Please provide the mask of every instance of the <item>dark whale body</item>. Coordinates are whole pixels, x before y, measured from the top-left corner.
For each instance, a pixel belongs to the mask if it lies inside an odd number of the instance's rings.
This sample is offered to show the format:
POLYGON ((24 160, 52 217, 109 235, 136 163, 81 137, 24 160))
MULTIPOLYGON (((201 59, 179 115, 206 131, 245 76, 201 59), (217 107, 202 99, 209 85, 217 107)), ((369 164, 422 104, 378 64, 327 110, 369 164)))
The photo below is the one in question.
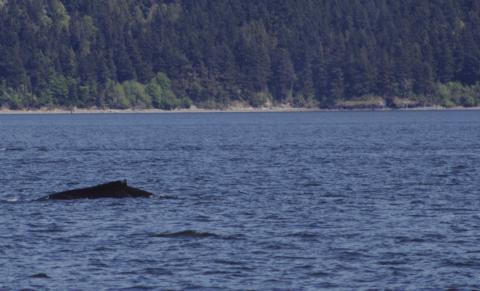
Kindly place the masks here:
POLYGON ((116 181, 103 184, 91 187, 71 190, 61 192, 52 194, 42 198, 39 200, 62 200, 85 199, 113 198, 145 197, 149 197, 153 195, 152 193, 139 189, 128 186, 126 180, 122 181, 116 181))

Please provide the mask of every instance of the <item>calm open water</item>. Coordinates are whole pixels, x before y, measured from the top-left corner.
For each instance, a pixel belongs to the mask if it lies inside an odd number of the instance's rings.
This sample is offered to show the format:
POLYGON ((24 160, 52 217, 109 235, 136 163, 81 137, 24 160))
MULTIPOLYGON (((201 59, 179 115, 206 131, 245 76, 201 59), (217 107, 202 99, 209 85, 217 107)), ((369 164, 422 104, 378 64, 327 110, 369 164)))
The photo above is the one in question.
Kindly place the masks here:
POLYGON ((447 111, 441 112, 355 112, 265 113, 143 114, 53 115, 0 115, 0 289, 158 289, 361 289, 372 288, 411 289, 480 289, 480 111, 447 111), (48 193, 126 178, 130 185, 156 193, 153 199, 119 199, 63 201, 34 201, 48 193))

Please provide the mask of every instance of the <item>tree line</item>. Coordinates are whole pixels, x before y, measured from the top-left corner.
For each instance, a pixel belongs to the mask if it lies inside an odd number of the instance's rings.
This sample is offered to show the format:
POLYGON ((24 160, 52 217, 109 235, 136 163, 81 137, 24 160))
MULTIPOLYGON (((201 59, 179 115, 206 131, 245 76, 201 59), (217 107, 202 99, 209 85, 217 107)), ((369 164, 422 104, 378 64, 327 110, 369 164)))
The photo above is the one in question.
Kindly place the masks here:
POLYGON ((461 106, 480 106, 480 1, 474 0, 336 0, 241 0, 0 0, 0 105, 14 109, 48 107, 148 108, 175 109, 193 105, 209 108, 225 108, 236 102, 258 106, 286 103, 295 106, 331 108, 352 100, 367 100, 380 97, 390 107, 426 105, 461 106))

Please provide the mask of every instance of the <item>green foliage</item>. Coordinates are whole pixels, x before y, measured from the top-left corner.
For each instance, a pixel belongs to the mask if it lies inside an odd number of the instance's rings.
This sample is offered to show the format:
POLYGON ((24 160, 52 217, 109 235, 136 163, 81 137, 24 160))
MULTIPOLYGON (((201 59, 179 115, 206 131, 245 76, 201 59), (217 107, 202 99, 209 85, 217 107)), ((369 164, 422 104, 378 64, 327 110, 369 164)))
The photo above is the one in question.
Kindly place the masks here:
POLYGON ((111 92, 113 101, 110 105, 111 107, 121 109, 126 109, 132 106, 131 102, 129 98, 126 94, 126 93, 122 84, 115 84, 113 88, 113 92, 111 92))
POLYGON ((147 108, 150 106, 151 102, 151 96, 146 93, 145 86, 135 81, 125 81, 122 85, 126 96, 128 96, 130 103, 131 104, 136 108, 147 108))
POLYGON ((165 73, 160 73, 152 79, 147 84, 143 84, 136 81, 127 81, 120 83, 108 80, 105 92, 106 106, 113 108, 122 109, 133 108, 140 109, 151 108, 155 108, 167 110, 171 110, 179 108, 189 108, 191 105, 191 101, 188 97, 177 98, 171 87, 171 82, 165 73))
POLYGON ((480 105, 480 82, 478 82, 474 85, 470 86, 465 86, 460 83, 456 82, 450 82, 446 84, 438 84, 436 88, 436 95, 440 99, 441 105, 448 107, 457 106, 472 107, 480 105))
POLYGON ((68 86, 68 82, 66 78, 64 76, 60 75, 53 75, 49 80, 48 84, 48 88, 49 92, 54 100, 63 100, 67 98, 69 93, 68 86))
POLYGON ((59 29, 68 29, 69 25, 70 17, 67 12, 64 6, 61 2, 60 0, 49 0, 48 2, 48 6, 51 16, 52 14, 53 21, 59 29))
POLYGON ((261 107, 267 103, 267 102, 270 98, 269 94, 266 92, 259 92, 255 94, 249 98, 249 102, 252 107, 261 107))

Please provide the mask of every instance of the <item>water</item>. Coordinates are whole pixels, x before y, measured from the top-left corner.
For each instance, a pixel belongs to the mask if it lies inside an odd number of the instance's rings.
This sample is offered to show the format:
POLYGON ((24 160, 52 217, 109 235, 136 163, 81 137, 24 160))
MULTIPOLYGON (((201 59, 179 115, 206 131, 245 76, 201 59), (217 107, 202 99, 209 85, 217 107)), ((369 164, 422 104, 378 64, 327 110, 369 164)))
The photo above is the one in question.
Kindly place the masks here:
POLYGON ((361 289, 372 288, 411 289, 480 288, 480 170, 480 111, 449 111, 443 112, 228 113, 196 114, 42 115, 0 115, 0 289, 153 289, 361 289), (153 199, 116 199, 72 201, 34 201, 48 193, 126 178, 131 185, 156 193, 153 199))

